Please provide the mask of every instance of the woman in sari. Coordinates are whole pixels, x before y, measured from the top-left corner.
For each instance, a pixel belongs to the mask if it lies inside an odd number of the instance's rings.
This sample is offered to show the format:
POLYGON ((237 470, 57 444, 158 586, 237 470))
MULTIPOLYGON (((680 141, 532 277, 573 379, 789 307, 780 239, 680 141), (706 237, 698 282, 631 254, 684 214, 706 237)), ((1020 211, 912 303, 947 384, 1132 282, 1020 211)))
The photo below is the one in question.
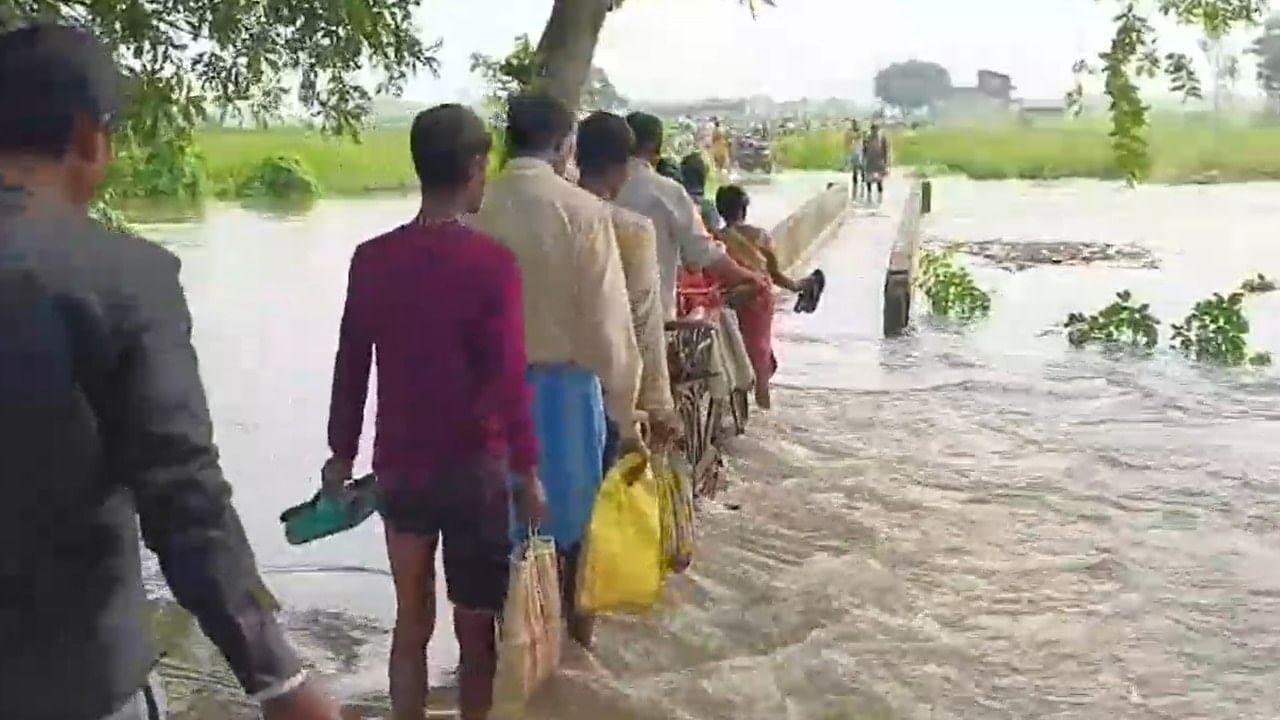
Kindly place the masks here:
MULTIPOLYGON (((801 292, 805 283, 793 280, 782 272, 775 254, 773 240, 767 231, 746 222, 749 197, 739 185, 729 185, 720 188, 716 195, 717 210, 724 224, 719 236, 731 257, 745 268, 769 276, 773 284, 793 292, 801 292)), ((772 344, 772 322, 774 307, 774 294, 767 289, 755 293, 736 308, 741 330, 756 378, 755 392, 758 408, 767 409, 771 406, 769 382, 778 367, 772 344)))

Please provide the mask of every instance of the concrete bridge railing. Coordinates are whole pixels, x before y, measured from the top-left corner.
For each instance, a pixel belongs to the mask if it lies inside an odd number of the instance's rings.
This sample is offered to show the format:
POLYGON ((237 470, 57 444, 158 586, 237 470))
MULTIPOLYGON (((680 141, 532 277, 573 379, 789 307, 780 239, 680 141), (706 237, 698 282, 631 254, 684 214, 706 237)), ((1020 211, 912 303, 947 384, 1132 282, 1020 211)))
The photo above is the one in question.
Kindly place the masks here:
POLYGON ((772 230, 779 267, 785 270, 792 269, 804 261, 817 245, 819 240, 834 224, 848 207, 849 187, 843 184, 837 184, 809 200, 772 230))
POLYGON ((932 199, 932 185, 929 180, 912 180, 888 261, 884 283, 883 332, 886 338, 901 335, 910 324, 911 304, 918 264, 918 256, 922 239, 921 224, 923 216, 931 211, 932 199))

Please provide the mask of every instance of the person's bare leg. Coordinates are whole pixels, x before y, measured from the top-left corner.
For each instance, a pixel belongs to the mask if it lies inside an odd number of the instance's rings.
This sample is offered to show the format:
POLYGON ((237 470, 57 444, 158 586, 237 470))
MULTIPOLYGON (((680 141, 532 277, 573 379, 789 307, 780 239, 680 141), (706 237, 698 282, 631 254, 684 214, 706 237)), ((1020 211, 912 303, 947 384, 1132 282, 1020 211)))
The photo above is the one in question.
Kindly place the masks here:
POLYGON ((594 616, 579 612, 577 600, 577 581, 581 550, 581 544, 561 554, 562 596, 562 604, 571 639, 588 650, 592 647, 594 636, 594 616))
POLYGON ((767 380, 762 382, 758 380, 755 386, 755 391, 756 403, 759 408, 763 410, 767 410, 771 408, 771 400, 769 384, 767 380))
POLYGON ((388 527, 386 531, 388 554, 395 587, 397 606, 389 669, 392 716, 394 720, 425 720, 425 706, 428 692, 427 647, 433 633, 435 621, 435 597, 434 566, 437 538, 397 532, 388 527))
POLYGON ((495 613, 482 610, 472 610, 454 606, 454 626, 460 649, 460 707, 462 720, 487 720, 492 705, 494 676, 496 671, 497 655, 495 628, 495 613))

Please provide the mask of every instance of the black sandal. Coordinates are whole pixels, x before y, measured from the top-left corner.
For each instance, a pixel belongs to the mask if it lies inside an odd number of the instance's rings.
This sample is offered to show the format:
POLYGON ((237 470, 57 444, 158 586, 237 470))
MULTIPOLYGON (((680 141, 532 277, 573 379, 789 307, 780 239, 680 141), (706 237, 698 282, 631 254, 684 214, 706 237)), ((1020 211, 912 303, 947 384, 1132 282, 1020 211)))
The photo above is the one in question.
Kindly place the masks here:
POLYGON ((815 311, 825 288, 825 275, 820 269, 816 269, 803 282, 803 287, 795 303, 794 311, 798 313, 811 313, 815 311))

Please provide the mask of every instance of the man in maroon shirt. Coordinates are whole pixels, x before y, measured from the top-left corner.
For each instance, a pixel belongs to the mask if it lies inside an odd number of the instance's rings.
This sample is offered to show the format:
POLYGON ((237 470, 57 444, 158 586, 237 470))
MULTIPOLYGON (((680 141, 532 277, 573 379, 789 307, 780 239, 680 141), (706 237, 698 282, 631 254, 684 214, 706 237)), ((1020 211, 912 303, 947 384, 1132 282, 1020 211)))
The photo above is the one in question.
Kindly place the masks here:
POLYGON ((491 137, 477 116, 459 105, 444 105, 422 112, 414 121, 409 142, 422 189, 421 211, 413 221, 360 245, 353 256, 335 366, 329 427, 332 456, 322 471, 326 490, 338 492, 350 477, 361 430, 372 356, 377 349, 378 393, 374 465, 398 607, 389 667, 392 707, 395 720, 423 720, 427 688, 425 652, 435 624, 434 556, 438 537, 443 536, 445 574, 461 651, 460 696, 463 720, 484 720, 489 713, 496 660, 494 617, 503 605, 508 575, 508 470, 517 475, 516 500, 525 519, 540 520, 545 511, 544 493, 536 475, 537 449, 530 416, 520 271, 511 252, 487 236, 462 225, 460 216, 480 209, 491 137))

